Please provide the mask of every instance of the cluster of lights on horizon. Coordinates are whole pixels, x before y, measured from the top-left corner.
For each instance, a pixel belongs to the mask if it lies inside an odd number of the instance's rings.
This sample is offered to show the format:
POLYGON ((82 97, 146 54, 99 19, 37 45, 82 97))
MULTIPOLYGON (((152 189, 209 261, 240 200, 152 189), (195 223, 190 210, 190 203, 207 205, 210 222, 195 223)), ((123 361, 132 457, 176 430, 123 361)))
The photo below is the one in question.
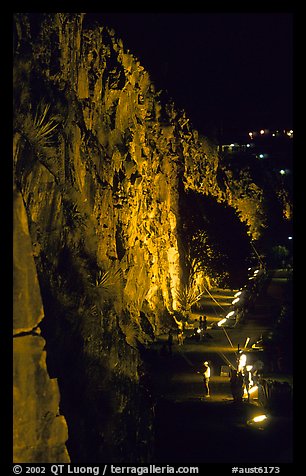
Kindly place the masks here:
POLYGON ((285 129, 281 131, 279 130, 274 131, 272 132, 268 129, 261 129, 258 131, 252 131, 248 133, 249 136, 252 141, 253 139, 253 138, 259 135, 262 136, 268 136, 272 135, 272 137, 277 137, 281 135, 285 135, 289 137, 289 138, 293 138, 293 131, 292 129, 288 130, 285 129))
MULTIPOLYGON (((264 137, 269 138, 270 136, 274 137, 285 136, 289 138, 289 139, 293 139, 293 129, 287 130, 285 129, 281 131, 277 130, 274 132, 272 132, 268 129, 261 129, 258 131, 252 131, 248 133, 249 138, 251 142, 245 143, 237 143, 223 144, 217 147, 223 152, 227 152, 231 153, 240 152, 244 152, 248 149, 256 148, 256 137, 264 137)), ((262 152, 252 153, 258 159, 265 159, 270 157, 270 152, 262 152)), ((279 173, 284 177, 291 174, 291 170, 287 168, 279 169, 279 173)))

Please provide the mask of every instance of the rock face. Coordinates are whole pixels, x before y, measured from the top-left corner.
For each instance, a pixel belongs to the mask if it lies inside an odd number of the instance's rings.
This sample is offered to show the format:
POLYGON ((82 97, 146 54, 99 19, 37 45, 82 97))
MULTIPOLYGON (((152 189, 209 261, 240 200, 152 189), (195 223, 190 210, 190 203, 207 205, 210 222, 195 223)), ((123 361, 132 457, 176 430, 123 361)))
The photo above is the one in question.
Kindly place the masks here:
POLYGON ((215 150, 191 128, 185 113, 176 111, 172 102, 164 104, 139 61, 123 48, 122 42, 105 27, 86 28, 86 18, 83 13, 24 14, 15 14, 14 108, 15 112, 14 149, 14 174, 17 190, 16 213, 20 215, 16 223, 16 333, 25 333, 24 337, 16 337, 15 374, 16 383, 15 428, 16 461, 66 461, 67 455, 62 446, 65 439, 64 417, 57 415, 58 394, 55 377, 58 381, 61 396, 60 410, 66 419, 69 431, 67 446, 72 462, 149 462, 152 458, 154 443, 154 421, 153 402, 145 382, 146 371, 142 355, 143 347, 164 329, 175 324, 172 313, 178 309, 177 293, 183 279, 184 255, 180 237, 182 228, 179 206, 179 190, 192 190, 231 205, 248 225, 253 236, 259 233, 263 215, 259 206, 261 191, 255 185, 247 198, 244 189, 222 170, 215 150), (26 423, 21 389, 29 393, 33 413, 26 414, 33 426, 25 449, 21 444, 26 423), (46 341, 47 365, 51 380, 46 375, 43 337, 46 341), (25 230, 29 222, 30 237, 25 230), (39 415, 47 415, 43 423, 39 415))
POLYGON ((64 417, 59 414, 60 395, 56 379, 50 379, 47 371, 46 364, 45 340, 40 334, 39 325, 43 317, 44 313, 32 250, 31 239, 29 234, 26 213, 20 193, 16 193, 14 200, 14 310, 13 318, 14 330, 13 352, 14 410, 14 452, 13 459, 15 463, 24 462, 69 462, 69 458, 65 444, 68 436, 67 427, 64 417))

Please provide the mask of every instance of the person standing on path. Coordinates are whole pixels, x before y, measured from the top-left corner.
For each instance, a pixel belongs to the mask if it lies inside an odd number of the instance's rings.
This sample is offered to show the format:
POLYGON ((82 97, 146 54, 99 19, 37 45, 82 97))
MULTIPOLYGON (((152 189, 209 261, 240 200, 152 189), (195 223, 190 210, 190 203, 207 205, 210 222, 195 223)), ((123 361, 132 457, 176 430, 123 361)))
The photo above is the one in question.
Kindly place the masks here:
POLYGON ((247 394, 247 400, 249 403, 250 399, 250 390, 252 387, 254 383, 252 377, 251 371, 253 367, 252 365, 248 365, 245 367, 244 380, 244 386, 246 390, 247 394))
POLYGON ((179 345, 183 345, 184 343, 184 335, 183 330, 180 330, 178 334, 178 343, 179 345))
POLYGON ((234 402, 237 403, 242 403, 243 399, 244 389, 244 382, 242 373, 237 371, 236 369, 232 369, 231 374, 230 381, 230 385, 233 398, 234 402))
POLYGON ((168 333, 167 346, 168 344, 169 355, 172 355, 172 350, 173 340, 173 336, 171 328, 168 333))
POLYGON ((207 338, 208 336, 207 332, 206 334, 207 328, 207 319, 206 315, 204 315, 202 320, 201 327, 201 332, 200 337, 201 335, 201 340, 207 338))
POLYGON ((210 397, 210 393, 209 384, 211 372, 210 367, 208 361, 205 361, 203 367, 202 371, 204 387, 205 397, 210 397))

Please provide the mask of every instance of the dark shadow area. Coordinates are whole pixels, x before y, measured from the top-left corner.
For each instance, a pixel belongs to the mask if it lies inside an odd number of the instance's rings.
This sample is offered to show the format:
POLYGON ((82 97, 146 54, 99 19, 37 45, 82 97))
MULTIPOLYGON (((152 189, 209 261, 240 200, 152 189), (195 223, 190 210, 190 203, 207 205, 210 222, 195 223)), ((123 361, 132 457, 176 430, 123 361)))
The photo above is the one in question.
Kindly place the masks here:
POLYGON ((79 274, 69 261, 69 250, 61 252, 61 266, 56 267, 61 273, 57 275, 57 285, 51 286, 49 280, 50 269, 40 275, 40 284, 45 313, 41 326, 41 331, 46 343, 45 347, 48 372, 51 378, 57 378, 60 394, 60 414, 64 415, 68 428, 68 439, 66 445, 72 464, 117 463, 140 461, 144 462, 150 459, 151 447, 152 401, 143 378, 139 384, 136 378, 132 378, 131 370, 135 367, 141 372, 141 363, 136 353, 127 346, 123 335, 111 332, 108 328, 110 319, 107 307, 101 313, 91 308, 90 301, 84 301, 84 285, 79 274), (118 353, 123 361, 130 362, 129 372, 114 371, 116 357, 111 358, 110 354, 114 352, 114 348, 119 348, 118 353))
POLYGON ((213 277, 218 278, 220 286, 236 288, 241 286, 247 280, 247 269, 253 261, 256 261, 250 244, 250 240, 247 234, 247 226, 241 222, 236 214, 234 209, 224 204, 218 203, 214 198, 201 195, 192 191, 181 191, 180 195, 181 237, 185 250, 189 251, 190 257, 200 263, 203 269, 211 270, 213 277))
POLYGON ((251 418, 260 413, 260 409, 256 406, 244 403, 238 404, 231 402, 178 402, 160 401, 156 411, 157 425, 157 462, 162 463, 172 462, 179 463, 231 463, 235 464, 250 463, 266 464, 279 463, 292 463, 292 423, 290 418, 277 416, 271 417, 264 427, 255 427, 247 423, 251 418))

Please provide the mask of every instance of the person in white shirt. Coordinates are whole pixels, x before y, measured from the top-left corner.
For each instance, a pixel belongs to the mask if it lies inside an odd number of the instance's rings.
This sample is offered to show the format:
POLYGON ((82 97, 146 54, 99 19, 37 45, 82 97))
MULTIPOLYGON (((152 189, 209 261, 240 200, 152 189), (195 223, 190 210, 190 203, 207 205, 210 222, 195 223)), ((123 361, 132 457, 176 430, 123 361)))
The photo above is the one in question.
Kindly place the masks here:
POLYGON ((210 367, 208 361, 205 361, 203 367, 202 373, 203 377, 204 387, 205 395, 206 397, 210 397, 209 381, 210 379, 211 372, 210 367))

